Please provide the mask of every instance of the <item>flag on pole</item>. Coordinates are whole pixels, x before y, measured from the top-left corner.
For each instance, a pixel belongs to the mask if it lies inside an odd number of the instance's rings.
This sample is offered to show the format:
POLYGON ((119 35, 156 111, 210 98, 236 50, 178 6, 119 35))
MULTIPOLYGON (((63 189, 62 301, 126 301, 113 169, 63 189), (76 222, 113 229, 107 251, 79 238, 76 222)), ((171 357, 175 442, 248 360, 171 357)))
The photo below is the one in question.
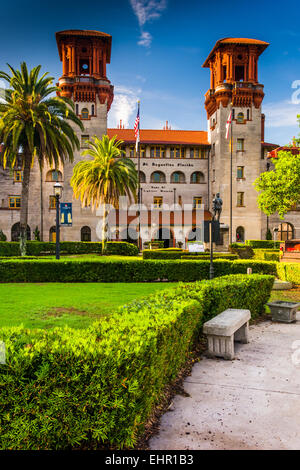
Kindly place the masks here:
POLYGON ((136 142, 136 153, 138 150, 138 145, 140 141, 140 108, 140 104, 138 101, 138 109, 136 118, 134 126, 134 130, 136 142))
POLYGON ((228 117, 226 125, 226 139, 228 139, 229 135, 230 126, 232 122, 232 111, 231 111, 228 117))

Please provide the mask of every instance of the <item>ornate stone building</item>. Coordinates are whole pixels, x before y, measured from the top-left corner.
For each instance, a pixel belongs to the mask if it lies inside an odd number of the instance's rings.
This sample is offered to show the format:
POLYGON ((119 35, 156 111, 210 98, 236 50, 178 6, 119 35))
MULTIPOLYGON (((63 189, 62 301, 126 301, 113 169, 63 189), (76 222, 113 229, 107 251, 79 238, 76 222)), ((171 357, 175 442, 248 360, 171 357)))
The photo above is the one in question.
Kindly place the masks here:
MULTIPOLYGON (((193 208, 189 231, 195 229, 198 211, 206 219, 210 218, 211 200, 219 192, 224 202, 221 220, 221 242, 224 250, 230 241, 241 240, 248 238, 265 238, 267 227, 278 223, 277 218, 269 219, 259 211, 256 201, 257 195, 252 183, 259 174, 267 169, 267 153, 278 146, 264 142, 264 116, 260 110, 264 95, 263 86, 258 79, 258 59, 269 43, 252 39, 236 38, 218 40, 203 66, 210 69, 210 88, 204 97, 208 121, 208 131, 182 131, 170 129, 167 123, 163 130, 141 130, 140 141, 140 165, 141 201, 147 209, 154 209, 160 213, 164 204, 183 206, 189 203, 193 208), (232 111, 232 140, 226 139, 226 123, 232 111)), ((37 226, 44 241, 55 239, 55 201, 53 197, 53 185, 58 179, 63 185, 63 202, 73 202, 73 227, 62 227, 61 240, 98 240, 96 228, 100 218, 88 207, 82 208, 80 202, 74 199, 70 181, 75 163, 79 161, 87 140, 94 135, 108 134, 124 141, 123 147, 127 156, 133 159, 138 167, 138 159, 135 153, 134 131, 120 125, 114 129, 107 129, 107 117, 113 98, 113 87, 107 77, 106 66, 110 63, 111 51, 111 35, 96 31, 69 30, 55 33, 63 72, 58 82, 62 95, 74 100, 76 114, 83 120, 85 132, 77 131, 81 146, 80 151, 75 153, 74 164, 66 163, 64 168, 44 168, 41 173, 36 164, 31 173, 28 233, 32 239, 37 226)), ((0 228, 10 240, 17 240, 21 189, 22 168, 18 165, 14 171, 0 169, 0 228)), ((161 237, 164 227, 161 218, 153 231, 150 214, 147 221, 149 228, 142 242, 161 237)), ((171 228, 167 244, 174 245, 179 241, 186 241, 186 235, 178 234, 174 213, 171 212, 171 228)), ((126 223, 113 234, 117 240, 126 228, 126 223)))

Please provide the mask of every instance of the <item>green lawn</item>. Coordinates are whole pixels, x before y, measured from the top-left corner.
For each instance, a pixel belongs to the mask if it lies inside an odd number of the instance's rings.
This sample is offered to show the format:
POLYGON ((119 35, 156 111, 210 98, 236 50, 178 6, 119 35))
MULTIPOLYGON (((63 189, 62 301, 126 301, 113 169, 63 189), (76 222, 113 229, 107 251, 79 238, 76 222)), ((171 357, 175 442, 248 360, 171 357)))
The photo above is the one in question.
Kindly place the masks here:
POLYGON ((0 285, 0 327, 22 325, 28 328, 51 328, 65 325, 76 328, 84 328, 88 326, 94 321, 109 314, 119 306, 123 305, 137 298, 141 298, 157 291, 165 289, 178 283, 80 283, 76 284, 68 283, 27 283, 17 284, 5 283, 0 285))

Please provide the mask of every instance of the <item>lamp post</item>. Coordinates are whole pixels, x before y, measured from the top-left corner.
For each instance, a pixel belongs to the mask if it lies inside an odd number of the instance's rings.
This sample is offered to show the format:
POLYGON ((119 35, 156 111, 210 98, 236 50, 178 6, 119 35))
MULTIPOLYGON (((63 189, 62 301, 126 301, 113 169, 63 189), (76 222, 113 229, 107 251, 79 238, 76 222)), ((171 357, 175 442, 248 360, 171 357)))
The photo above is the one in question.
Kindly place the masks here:
POLYGON ((58 182, 57 181, 54 185, 54 195, 56 199, 56 259, 59 260, 60 258, 60 236, 59 211, 59 201, 62 195, 62 191, 63 189, 62 185, 58 182))

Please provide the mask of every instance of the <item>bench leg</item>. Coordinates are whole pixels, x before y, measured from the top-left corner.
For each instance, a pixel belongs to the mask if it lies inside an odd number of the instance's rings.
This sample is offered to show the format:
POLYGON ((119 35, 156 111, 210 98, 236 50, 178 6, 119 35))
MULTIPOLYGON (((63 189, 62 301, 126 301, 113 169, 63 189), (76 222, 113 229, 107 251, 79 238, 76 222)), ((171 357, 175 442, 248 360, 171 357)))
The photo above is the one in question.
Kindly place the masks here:
POLYGON ((249 322, 246 322, 245 324, 234 333, 234 341, 240 342, 243 343, 249 343, 249 322))
POLYGON ((234 359, 234 335, 226 337, 227 336, 208 335, 208 348, 207 355, 210 357, 222 357, 225 359, 231 360, 234 359))

